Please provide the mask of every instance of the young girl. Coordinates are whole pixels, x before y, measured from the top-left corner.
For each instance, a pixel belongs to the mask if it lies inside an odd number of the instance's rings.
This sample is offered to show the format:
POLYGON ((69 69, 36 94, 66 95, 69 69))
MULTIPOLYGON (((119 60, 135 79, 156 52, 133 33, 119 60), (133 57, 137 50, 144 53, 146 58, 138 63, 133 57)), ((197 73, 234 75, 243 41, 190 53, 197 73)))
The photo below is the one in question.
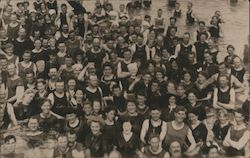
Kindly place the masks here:
POLYGON ((90 125, 91 131, 89 135, 86 137, 85 142, 86 152, 85 150, 86 156, 91 157, 107 157, 107 146, 109 142, 106 142, 106 141, 102 132, 101 133, 101 128, 102 126, 101 121, 97 118, 95 117, 91 120, 90 125))
POLYGON ((123 158, 131 158, 136 156, 140 153, 139 150, 140 144, 140 140, 138 136, 132 131, 132 124, 130 120, 131 119, 124 119, 122 123, 122 132, 119 132, 116 143, 117 150, 120 152, 123 158))

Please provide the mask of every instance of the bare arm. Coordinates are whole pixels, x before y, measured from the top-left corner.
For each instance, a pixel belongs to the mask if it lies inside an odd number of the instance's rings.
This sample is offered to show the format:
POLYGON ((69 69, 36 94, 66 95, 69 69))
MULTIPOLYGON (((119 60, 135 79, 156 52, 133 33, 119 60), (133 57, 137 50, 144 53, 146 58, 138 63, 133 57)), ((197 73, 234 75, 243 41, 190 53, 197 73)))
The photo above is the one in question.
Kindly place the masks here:
POLYGON ((123 72, 121 68, 121 62, 118 63, 117 74, 118 78, 125 78, 130 76, 130 72, 123 72))

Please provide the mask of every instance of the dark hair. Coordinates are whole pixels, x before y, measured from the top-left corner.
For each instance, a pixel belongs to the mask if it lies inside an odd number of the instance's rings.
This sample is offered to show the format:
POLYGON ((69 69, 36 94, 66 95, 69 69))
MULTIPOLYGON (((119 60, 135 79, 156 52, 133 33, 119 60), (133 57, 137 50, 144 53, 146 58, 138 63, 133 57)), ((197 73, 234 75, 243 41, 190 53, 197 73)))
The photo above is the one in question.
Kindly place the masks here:
POLYGON ((16 137, 13 135, 7 135, 4 139, 5 144, 6 143, 12 139, 14 139, 15 143, 16 141, 16 137))
POLYGON ((201 24, 205 25, 205 22, 203 21, 199 21, 199 26, 201 24))
POLYGON ((174 111, 175 113, 179 113, 177 112, 181 111, 187 112, 187 109, 183 106, 177 106, 174 111))
POLYGON ((230 44, 230 45, 227 46, 227 51, 229 48, 233 48, 231 49, 235 50, 235 47, 234 46, 230 44))

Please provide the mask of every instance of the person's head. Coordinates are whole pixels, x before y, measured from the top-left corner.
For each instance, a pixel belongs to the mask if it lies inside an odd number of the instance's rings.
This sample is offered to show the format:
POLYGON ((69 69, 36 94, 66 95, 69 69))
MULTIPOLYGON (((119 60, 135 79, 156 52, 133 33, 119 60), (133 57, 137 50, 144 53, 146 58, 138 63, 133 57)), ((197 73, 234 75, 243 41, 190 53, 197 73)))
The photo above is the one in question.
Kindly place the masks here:
POLYGON ((199 119, 198 120, 199 116, 199 111, 195 109, 188 112, 188 118, 191 124, 196 124, 199 119))
POLYGON ((4 139, 4 143, 5 149, 7 153, 14 153, 15 152, 16 142, 16 137, 13 135, 7 135, 4 139))
POLYGON ((151 134, 149 138, 149 142, 151 150, 155 152, 157 152, 159 150, 160 146, 160 136, 157 134, 151 134))
POLYGON ((122 95, 123 94, 122 91, 121 87, 117 84, 112 87, 112 92, 114 96, 118 97, 122 95))
POLYGON ((202 32, 201 34, 200 32, 200 40, 201 42, 205 42, 207 39, 208 35, 206 33, 202 32))
POLYGON ((25 50, 23 56, 23 61, 28 62, 31 60, 31 55, 32 57, 31 52, 32 51, 26 50, 25 50))
POLYGON ((225 73, 227 71, 227 67, 225 63, 223 62, 222 62, 218 64, 218 69, 219 73, 225 73))
POLYGON ((175 121, 177 121, 179 123, 183 123, 184 119, 186 118, 186 113, 187 111, 185 107, 181 106, 177 106, 174 111, 175 121))
POLYGON ((221 75, 218 77, 219 85, 219 86, 224 88, 225 87, 229 86, 229 77, 226 75, 221 75))
POLYGON ((166 86, 168 92, 170 93, 174 93, 175 95, 176 90, 176 86, 174 82, 173 81, 169 81, 167 84, 167 88, 166 86))
POLYGON ((99 114, 101 112, 102 106, 101 101, 97 99, 94 99, 92 104, 93 108, 93 111, 95 114, 99 114))
POLYGON ((156 121, 160 119, 161 114, 161 110, 156 106, 153 106, 152 108, 151 106, 150 113, 152 120, 156 121))
POLYGON ((44 98, 41 105, 41 109, 44 114, 46 114, 50 113, 50 110, 52 106, 52 104, 50 100, 46 98, 44 98))
POLYGON ((25 73, 25 78, 28 84, 30 84, 34 83, 35 79, 35 75, 33 71, 29 71, 25 73))
POLYGON ((221 124, 225 124, 229 119, 228 117, 228 113, 227 110, 223 109, 220 109, 218 112, 218 119, 221 124))
POLYGON ((93 46, 94 50, 99 50, 100 46, 100 40, 98 38, 94 38, 93 41, 93 46))
POLYGON ((69 90, 75 90, 76 86, 76 79, 72 77, 73 78, 69 78, 67 82, 67 86, 69 90))
POLYGON ((152 79, 152 75, 149 73, 151 72, 145 71, 143 74, 142 78, 144 82, 144 83, 148 84, 152 79))
POLYGON ((176 96, 172 94, 172 96, 171 94, 168 98, 168 102, 170 105, 175 104, 176 104, 176 96))
POLYGON ((138 45, 142 45, 143 43, 143 41, 144 39, 142 34, 139 34, 137 37, 137 41, 138 45))
POLYGON ((93 110, 92 105, 92 103, 88 101, 85 101, 83 104, 83 110, 85 115, 87 116, 91 115, 93 110))
POLYGON ((151 83, 151 87, 150 85, 151 91, 152 93, 153 91, 153 93, 158 91, 160 87, 159 86, 159 82, 156 80, 152 80, 151 83))
POLYGON ((233 64, 234 68, 240 68, 242 65, 242 61, 240 57, 237 56, 233 58, 233 64))
POLYGON ((83 91, 84 90, 78 89, 75 91, 75 98, 78 102, 79 99, 79 101, 83 101, 84 96, 83 91))
POLYGON ((205 51, 204 54, 204 61, 208 63, 212 62, 212 56, 210 52, 209 51, 205 51))
POLYGON ((218 152, 218 147, 216 145, 213 145, 209 146, 207 150, 208 150, 207 153, 208 151, 207 155, 207 158, 215 158, 220 157, 219 150, 218 152))
POLYGON ((59 148, 63 151, 67 149, 68 145, 68 140, 67 136, 63 135, 59 135, 57 139, 57 143, 59 148))
POLYGON ((158 9, 157 14, 160 18, 162 16, 163 10, 162 9, 158 9))
POLYGON ((177 158, 181 158, 182 154, 181 146, 179 142, 178 141, 174 141, 170 143, 169 149, 170 155, 177 158))
POLYGON ((192 78, 191 72, 187 71, 185 71, 183 75, 183 79, 185 82, 189 82, 193 79, 192 78))
POLYGON ((129 114, 133 114, 137 112, 136 109, 136 105, 135 101, 131 99, 132 100, 128 100, 127 102, 127 106, 125 107, 127 107, 127 111, 129 114))
POLYGON ((101 130, 101 122, 99 118, 98 117, 94 117, 94 119, 93 117, 90 123, 90 125, 91 131, 93 135, 97 135, 100 134, 101 130))
POLYGON ((37 131, 39 129, 39 125, 38 118, 34 117, 30 117, 32 118, 29 118, 28 123, 28 129, 33 132, 37 131))
POLYGON ((169 21, 170 19, 170 24, 171 26, 175 26, 176 22, 176 18, 174 17, 170 17, 169 21))
POLYGON ((67 6, 64 2, 62 5, 61 3, 61 9, 63 13, 66 13, 67 11, 67 6))
POLYGON ((77 136, 76 137, 76 132, 73 130, 71 130, 67 132, 68 146, 71 147, 75 144, 77 136))
POLYGON ((10 56, 11 55, 13 55, 14 51, 14 45, 12 43, 8 43, 5 45, 5 49, 4 49, 6 53, 6 54, 10 56))
POLYGON ((181 84, 180 83, 177 87, 177 90, 176 91, 178 96, 183 96, 185 93, 185 89, 183 85, 181 84))
POLYGON ((116 114, 116 108, 112 106, 109 106, 104 109, 106 119, 110 121, 114 121, 116 114))
POLYGON ((56 67, 50 67, 49 70, 48 77, 49 75, 50 79, 54 80, 57 79, 57 75, 58 71, 56 67))
POLYGON ((139 105, 145 105, 146 97, 146 95, 144 91, 139 91, 136 96, 137 102, 139 105))
POLYGON ((110 63, 105 63, 103 66, 103 74, 104 76, 108 76, 112 75, 113 71, 113 65, 110 63))
POLYGON ((16 22, 17 21, 17 17, 16 13, 12 13, 10 16, 11 23, 12 22, 16 22))
POLYGON ((108 158, 122 158, 121 154, 116 150, 112 150, 114 151, 110 151, 112 152, 110 153, 108 158))
POLYGON ((71 41, 75 41, 76 37, 75 31, 71 30, 69 33, 69 38, 71 41))
POLYGON ((204 31, 206 26, 204 21, 199 21, 199 30, 204 31))
POLYGON ((187 95, 188 97, 188 101, 191 103, 196 103, 197 99, 195 92, 191 91, 187 93, 189 94, 187 95))
POLYGON ((234 111, 234 118, 237 125, 239 125, 245 122, 246 116, 246 112, 242 109, 238 109, 234 111))
POLYGON ((16 67, 14 63, 10 63, 9 65, 8 63, 7 69, 8 73, 10 76, 14 76, 16 73, 16 67))
POLYGON ((40 39, 36 39, 34 42, 34 45, 35 49, 39 50, 40 48, 41 50, 42 44, 42 43, 40 39))
POLYGON ((127 49, 124 51, 124 59, 127 61, 131 60, 132 56, 132 54, 131 50, 127 49))
POLYGON ((180 4, 181 3, 177 2, 175 4, 175 9, 179 9, 180 8, 180 4))
POLYGON ((194 63, 196 58, 196 56, 194 52, 189 52, 188 55, 188 60, 190 63, 194 63))
POLYGON ((65 64, 68 68, 69 67, 73 65, 73 60, 72 56, 68 55, 66 55, 65 58, 65 64))
POLYGON ((163 56, 159 53, 155 53, 154 57, 153 58, 153 62, 154 60, 156 64, 160 64, 161 60, 161 56, 163 56))
POLYGON ((98 85, 98 79, 96 75, 90 75, 89 78, 89 86, 93 87, 97 87, 98 85))
POLYGON ((187 32, 183 34, 183 43, 188 44, 190 39, 190 34, 191 33, 187 32))
POLYGON ((77 121, 77 113, 76 115, 77 111, 73 108, 68 108, 66 114, 66 120, 70 123, 74 123, 75 121, 76 119, 77 121))
POLYGON ((202 71, 198 73, 198 75, 197 79, 198 83, 202 84, 205 83, 206 79, 207 81, 208 76, 207 72, 203 71, 202 71))
POLYGON ((188 10, 191 10, 193 6, 193 3, 192 2, 188 2, 187 6, 188 10))
POLYGON ((234 55, 235 47, 232 45, 228 45, 227 48, 227 52, 230 56, 233 55, 234 55))
POLYGON ((19 29, 18 36, 22 39, 24 39, 26 36, 26 30, 24 28, 20 28, 22 29, 19 29))
POLYGON ((63 93, 64 91, 65 84, 63 80, 57 80, 55 84, 55 89, 57 93, 63 93))
POLYGON ((122 131, 125 133, 130 133, 132 130, 132 124, 130 120, 131 119, 126 118, 128 119, 124 119, 122 125, 122 131))

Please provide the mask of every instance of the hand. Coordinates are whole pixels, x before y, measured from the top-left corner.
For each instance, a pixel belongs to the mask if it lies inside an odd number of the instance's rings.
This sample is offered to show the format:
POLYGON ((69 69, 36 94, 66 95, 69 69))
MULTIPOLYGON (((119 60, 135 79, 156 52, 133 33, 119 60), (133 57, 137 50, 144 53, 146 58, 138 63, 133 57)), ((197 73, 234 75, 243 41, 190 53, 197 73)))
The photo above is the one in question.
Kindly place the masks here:
POLYGON ((138 82, 141 80, 141 76, 140 75, 136 76, 136 77, 134 81, 135 82, 137 83, 138 82))

